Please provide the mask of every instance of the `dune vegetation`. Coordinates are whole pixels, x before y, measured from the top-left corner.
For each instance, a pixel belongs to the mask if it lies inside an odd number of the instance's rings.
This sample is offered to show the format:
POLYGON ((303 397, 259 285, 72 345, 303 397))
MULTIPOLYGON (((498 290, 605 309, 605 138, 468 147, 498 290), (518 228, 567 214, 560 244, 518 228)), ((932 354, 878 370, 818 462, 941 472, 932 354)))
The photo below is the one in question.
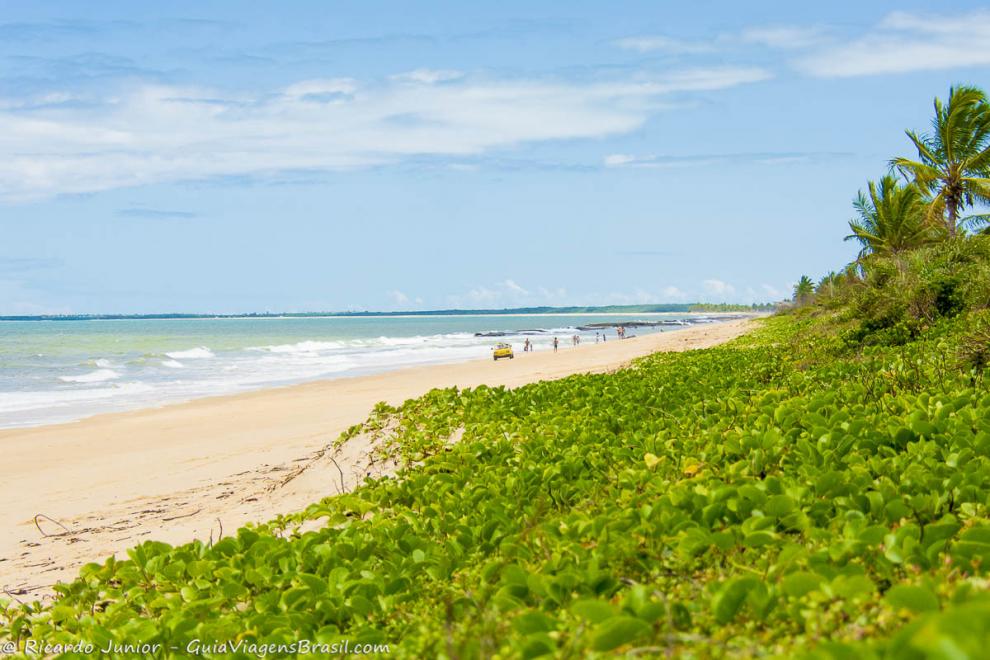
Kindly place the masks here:
POLYGON ((386 643, 395 657, 589 657, 621 654, 683 657, 978 658, 990 644, 990 388, 990 237, 978 233, 987 218, 967 213, 990 199, 990 110, 978 89, 957 88, 944 106, 938 102, 932 134, 910 134, 920 160, 895 159, 894 171, 857 198, 851 236, 864 248, 854 264, 817 282, 802 277, 792 302, 749 335, 717 348, 648 357, 612 374, 581 375, 509 389, 437 390, 394 409, 381 404, 367 422, 346 433, 377 437, 381 453, 404 465, 395 477, 372 480, 349 494, 329 497, 296 514, 241 530, 216 542, 171 546, 150 541, 129 551, 129 559, 90 564, 48 604, 7 601, 0 615, 0 637, 19 643, 161 643, 160 655, 182 655, 192 639, 272 645, 271 655, 291 654, 293 641, 386 643))

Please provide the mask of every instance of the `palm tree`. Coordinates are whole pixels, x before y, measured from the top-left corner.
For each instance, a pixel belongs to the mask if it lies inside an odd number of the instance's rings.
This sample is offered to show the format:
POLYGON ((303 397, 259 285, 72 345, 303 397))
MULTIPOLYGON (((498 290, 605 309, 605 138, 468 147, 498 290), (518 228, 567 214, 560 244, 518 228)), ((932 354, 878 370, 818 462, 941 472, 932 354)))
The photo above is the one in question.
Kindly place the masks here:
POLYGON ((891 166, 916 182, 918 186, 930 194, 929 216, 943 222, 950 237, 955 235, 959 226, 986 224, 988 215, 960 218, 960 211, 977 203, 990 203, 990 106, 983 91, 974 87, 962 86, 950 88, 948 104, 944 105, 938 97, 934 101, 935 116, 932 122, 932 132, 920 136, 912 131, 906 131, 918 152, 919 159, 897 158, 891 161, 891 166))
POLYGON ((841 275, 833 271, 822 277, 822 278, 815 287, 815 294, 827 297, 834 296, 841 283, 841 275))
POLYGON ((798 282, 794 287, 793 299, 796 304, 802 305, 809 301, 812 297, 814 293, 814 285, 811 279, 806 275, 802 275, 798 282))
POLYGON ((922 192, 917 186, 910 184, 901 186, 893 175, 885 175, 878 184, 872 181, 868 182, 868 195, 860 191, 853 203, 858 215, 856 219, 849 221, 849 227, 853 232, 844 239, 858 241, 862 247, 859 256, 860 260, 869 254, 893 255, 933 241, 937 235, 937 228, 926 219, 926 201, 922 192))

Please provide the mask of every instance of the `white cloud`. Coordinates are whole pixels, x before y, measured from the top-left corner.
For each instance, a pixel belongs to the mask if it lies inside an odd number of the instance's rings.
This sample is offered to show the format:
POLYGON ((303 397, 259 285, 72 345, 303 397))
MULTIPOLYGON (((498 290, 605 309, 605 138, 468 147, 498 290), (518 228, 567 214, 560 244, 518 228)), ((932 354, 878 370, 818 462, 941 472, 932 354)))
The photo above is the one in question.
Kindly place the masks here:
POLYGON ((448 305, 456 307, 522 307, 544 305, 568 305, 568 293, 564 287, 552 288, 541 286, 534 290, 528 289, 512 279, 506 279, 491 285, 478 285, 463 293, 447 295, 446 300, 448 305))
POLYGON ((950 16, 922 15, 900 12, 889 13, 872 31, 856 39, 826 47, 793 63, 798 70, 818 77, 845 77, 960 68, 990 64, 990 11, 982 11, 950 16))
POLYGON ((985 66, 990 64, 990 10, 983 9, 966 13, 944 14, 926 14, 897 11, 891 13, 860 35, 842 39, 838 37, 839 28, 820 25, 777 25, 751 26, 738 32, 718 34, 704 41, 685 41, 663 36, 630 36, 614 42, 618 47, 642 53, 657 52, 678 55, 692 55, 723 51, 736 51, 745 46, 759 46, 782 50, 805 51, 790 63, 801 72, 818 77, 848 77, 985 66))
POLYGON ((637 289, 632 292, 612 292, 607 297, 608 304, 626 305, 645 304, 653 303, 657 302, 657 296, 643 289, 637 289))
POLYGON ((328 95, 350 95, 356 91, 357 86, 354 80, 347 78, 337 79, 316 79, 297 82, 285 88, 283 92, 284 96, 290 99, 298 99, 318 102, 325 101, 328 95))
POLYGON ((761 286, 762 289, 768 297, 772 300, 778 300, 787 297, 785 293, 781 290, 771 285, 763 283, 761 286))
POLYGON ((651 155, 647 156, 638 156, 627 154, 610 154, 605 157, 604 162, 606 167, 636 166, 651 163, 656 157, 651 155))
POLYGON ((530 293, 524 288, 511 279, 507 279, 503 281, 503 286, 510 291, 517 294, 524 296, 530 293))
POLYGON ((463 72, 452 70, 438 70, 432 69, 421 68, 391 76, 392 80, 430 85, 455 80, 464 77, 463 72))
POLYGON ((620 167, 647 169, 665 169, 708 166, 728 161, 725 156, 697 156, 675 157, 661 157, 651 154, 643 155, 621 154, 613 154, 605 157, 604 162, 605 166, 611 168, 622 168, 620 167))
POLYGON ((764 157, 754 159, 754 162, 764 165, 782 165, 808 162, 811 159, 809 154, 793 154, 789 155, 768 155, 764 157))
POLYGON ((806 48, 820 44, 826 39, 826 30, 820 26, 771 26, 752 26, 739 32, 722 33, 704 40, 683 40, 661 35, 646 35, 625 37, 612 42, 619 48, 640 53, 662 53, 670 55, 699 55, 728 50, 738 50, 741 46, 756 45, 778 49, 797 49, 806 48))
POLYGON ((393 290, 388 292, 389 297, 398 305, 404 305, 410 303, 410 298, 406 294, 401 291, 397 290, 393 290))
POLYGON ((714 46, 710 43, 681 40, 659 35, 652 36, 635 36, 618 39, 614 43, 620 48, 641 53, 660 52, 670 54, 695 54, 711 52, 715 50, 714 46))
POLYGON ((14 201, 148 184, 229 176, 269 177, 285 171, 329 171, 395 163, 409 157, 476 155, 525 143, 561 139, 599 138, 633 131, 664 106, 664 95, 676 92, 718 90, 767 79, 771 74, 760 68, 723 67, 672 71, 663 74, 607 81, 583 82, 514 79, 500 80, 466 78, 443 85, 414 85, 393 81, 366 83, 345 78, 300 81, 281 90, 232 93, 195 87, 140 85, 84 109, 73 106, 15 109, 0 97, 0 200, 14 201))
POLYGON ((699 156, 677 157, 659 157, 653 154, 643 155, 621 154, 612 154, 605 157, 604 163, 607 168, 618 168, 622 167, 650 169, 669 168, 678 168, 706 166, 728 161, 726 156, 699 156))
POLYGON ((908 30, 955 35, 959 33, 973 28, 974 22, 977 24, 990 18, 990 14, 986 10, 955 16, 922 16, 900 11, 891 12, 880 21, 880 27, 893 30, 908 30))
POLYGON ((710 294, 722 296, 728 296, 735 293, 735 287, 719 279, 706 279, 703 283, 704 289, 710 294))
POLYGON ((763 45, 771 48, 786 49, 797 49, 810 47, 821 43, 824 38, 824 30, 819 27, 777 26, 747 28, 741 32, 739 39, 745 43, 763 45))
POLYGON ((685 300, 687 297, 687 293, 675 286, 671 285, 665 287, 662 291, 664 301, 676 301, 685 300))
POLYGON ((638 155, 632 154, 609 154, 602 160, 606 168, 633 168, 656 169, 684 168, 725 164, 745 164, 752 163, 770 166, 809 162, 814 160, 847 156, 848 154, 837 152, 794 152, 790 153, 752 153, 706 154, 683 156, 659 156, 651 154, 638 155))
POLYGON ((543 301, 548 304, 565 304, 565 301, 568 295, 566 289, 562 287, 559 287, 555 289, 549 289, 542 286, 538 288, 538 292, 543 301))
POLYGON ((467 294, 467 299, 474 303, 491 303, 500 299, 502 295, 498 292, 484 287, 478 287, 470 290, 467 294))

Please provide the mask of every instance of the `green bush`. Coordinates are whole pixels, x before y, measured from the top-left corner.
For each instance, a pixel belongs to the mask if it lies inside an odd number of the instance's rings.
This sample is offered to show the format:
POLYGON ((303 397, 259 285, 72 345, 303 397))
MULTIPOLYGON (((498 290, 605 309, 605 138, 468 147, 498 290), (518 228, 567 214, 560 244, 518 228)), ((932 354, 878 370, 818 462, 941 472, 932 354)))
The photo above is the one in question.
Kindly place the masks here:
POLYGON ((860 265, 863 277, 847 276, 839 280, 832 293, 816 302, 818 311, 841 309, 856 324, 846 335, 850 346, 869 345, 901 345, 918 337, 927 328, 944 318, 951 318, 967 311, 990 307, 990 237, 977 236, 957 238, 889 257, 871 256, 864 259, 860 265))

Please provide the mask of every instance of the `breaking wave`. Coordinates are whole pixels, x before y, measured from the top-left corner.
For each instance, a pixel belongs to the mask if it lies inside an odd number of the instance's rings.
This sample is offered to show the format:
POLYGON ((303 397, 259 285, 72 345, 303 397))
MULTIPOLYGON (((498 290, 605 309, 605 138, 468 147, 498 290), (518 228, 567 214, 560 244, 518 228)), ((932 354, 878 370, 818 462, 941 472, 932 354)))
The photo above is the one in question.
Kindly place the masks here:
POLYGON ((60 376, 59 380, 69 383, 97 383, 116 379, 120 377, 119 373, 110 369, 100 369, 84 374, 76 376, 60 376))

